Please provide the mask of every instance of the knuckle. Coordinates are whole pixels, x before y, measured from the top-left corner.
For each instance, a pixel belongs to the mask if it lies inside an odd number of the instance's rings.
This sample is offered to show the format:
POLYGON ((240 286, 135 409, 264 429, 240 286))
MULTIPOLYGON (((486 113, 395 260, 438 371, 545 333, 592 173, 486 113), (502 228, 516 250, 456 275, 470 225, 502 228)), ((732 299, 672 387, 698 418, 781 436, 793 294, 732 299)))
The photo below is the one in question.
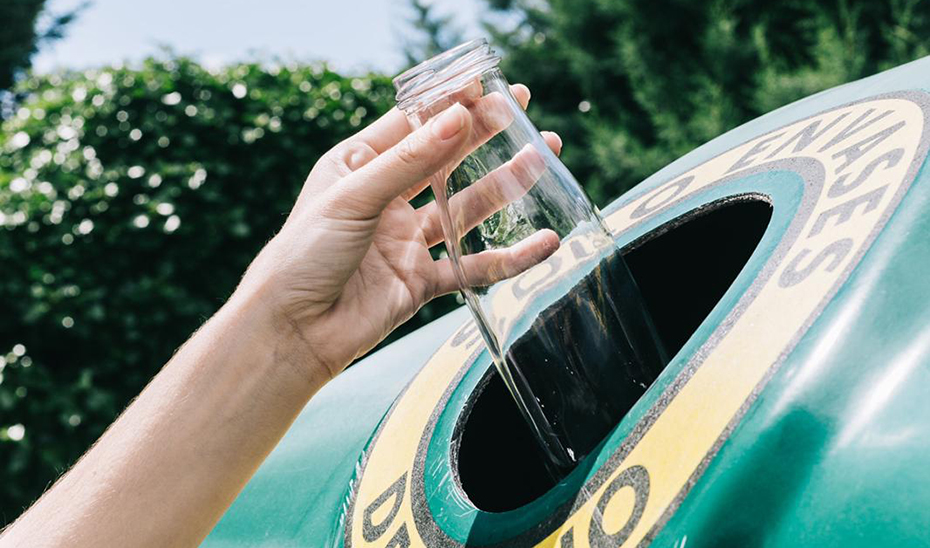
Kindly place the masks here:
POLYGON ((340 152, 340 160, 342 165, 346 167, 349 171, 354 171, 359 169, 377 156, 376 152, 371 146, 364 142, 360 141, 350 141, 343 146, 340 152))
POLYGON ((376 154, 373 149, 365 143, 350 139, 341 142, 324 154, 323 159, 340 175, 344 176, 358 169, 373 158, 376 154))
POLYGON ((401 141, 395 148, 395 154, 398 160, 402 163, 409 166, 416 166, 421 162, 422 156, 420 141, 415 135, 411 136, 401 141))

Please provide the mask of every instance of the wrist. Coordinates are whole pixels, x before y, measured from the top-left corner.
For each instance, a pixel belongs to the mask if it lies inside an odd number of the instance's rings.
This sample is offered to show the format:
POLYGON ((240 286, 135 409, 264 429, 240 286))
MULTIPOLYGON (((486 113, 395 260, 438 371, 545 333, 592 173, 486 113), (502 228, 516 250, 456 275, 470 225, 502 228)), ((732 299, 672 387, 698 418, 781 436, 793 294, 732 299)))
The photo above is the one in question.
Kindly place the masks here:
POLYGON ((330 380, 333 376, 330 367, 319 357, 295 320, 287 314, 277 298, 275 289, 267 283, 243 283, 234 293, 223 307, 217 314, 225 322, 229 322, 232 330, 248 341, 249 348, 261 353, 263 358, 274 360, 277 370, 284 374, 295 374, 298 378, 298 382, 305 382, 315 390, 330 380))

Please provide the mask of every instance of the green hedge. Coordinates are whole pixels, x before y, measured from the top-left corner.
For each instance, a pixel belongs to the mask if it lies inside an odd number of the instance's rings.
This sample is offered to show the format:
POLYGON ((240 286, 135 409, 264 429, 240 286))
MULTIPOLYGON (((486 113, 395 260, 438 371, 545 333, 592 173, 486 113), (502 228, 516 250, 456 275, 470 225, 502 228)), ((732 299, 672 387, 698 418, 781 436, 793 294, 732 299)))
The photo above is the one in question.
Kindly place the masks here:
MULTIPOLYGON (((394 102, 389 80, 378 75, 346 79, 321 65, 237 65, 213 72, 187 59, 148 60, 138 69, 119 68, 29 78, 19 89, 28 96, 0 134, 0 259, 5 269, 0 281, 0 472, 0 509, 4 523, 13 519, 88 447, 194 330, 219 307, 230 294, 250 260, 281 225, 310 168, 321 154, 380 115, 394 102)), ((449 300, 426 309, 400 332, 409 331, 450 307, 449 300)))

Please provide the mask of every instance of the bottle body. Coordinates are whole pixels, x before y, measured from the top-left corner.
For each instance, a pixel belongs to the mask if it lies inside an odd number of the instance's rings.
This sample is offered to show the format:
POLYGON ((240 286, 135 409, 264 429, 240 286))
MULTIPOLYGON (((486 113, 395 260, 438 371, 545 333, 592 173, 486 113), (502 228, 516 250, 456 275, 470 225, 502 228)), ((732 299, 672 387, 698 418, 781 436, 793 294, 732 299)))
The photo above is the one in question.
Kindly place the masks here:
POLYGON ((600 442, 652 382, 666 363, 665 353, 636 288, 636 284, 602 219, 572 175, 553 153, 518 103, 484 40, 467 43, 417 66, 395 79, 399 105, 415 128, 457 102, 469 109, 473 122, 465 156, 432 177, 430 183, 439 209, 446 246, 461 291, 508 390, 537 437, 552 472, 561 477, 600 442), (559 248, 552 254, 538 252, 551 240, 559 248))

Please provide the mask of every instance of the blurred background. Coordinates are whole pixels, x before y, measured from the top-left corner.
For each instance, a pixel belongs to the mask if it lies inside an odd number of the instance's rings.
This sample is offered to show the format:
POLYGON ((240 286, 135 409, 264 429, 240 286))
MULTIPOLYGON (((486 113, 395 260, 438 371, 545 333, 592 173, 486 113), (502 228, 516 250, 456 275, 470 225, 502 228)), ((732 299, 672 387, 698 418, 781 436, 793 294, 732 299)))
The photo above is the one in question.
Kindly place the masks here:
MULTIPOLYGON (((0 4, 0 352, 0 526, 12 520, 81 455, 193 331, 227 299, 250 260, 280 225, 312 164, 327 150, 393 106, 390 77, 412 64, 467 39, 487 35, 504 56, 503 68, 510 81, 528 83, 534 94, 529 114, 539 127, 559 131, 565 142, 563 159, 598 205, 606 204, 661 167, 722 132, 796 99, 930 54, 930 0, 450 0, 236 1, 4 0, 0 4)), ((391 337, 391 341, 458 306, 454 295, 429 304, 391 337)))

